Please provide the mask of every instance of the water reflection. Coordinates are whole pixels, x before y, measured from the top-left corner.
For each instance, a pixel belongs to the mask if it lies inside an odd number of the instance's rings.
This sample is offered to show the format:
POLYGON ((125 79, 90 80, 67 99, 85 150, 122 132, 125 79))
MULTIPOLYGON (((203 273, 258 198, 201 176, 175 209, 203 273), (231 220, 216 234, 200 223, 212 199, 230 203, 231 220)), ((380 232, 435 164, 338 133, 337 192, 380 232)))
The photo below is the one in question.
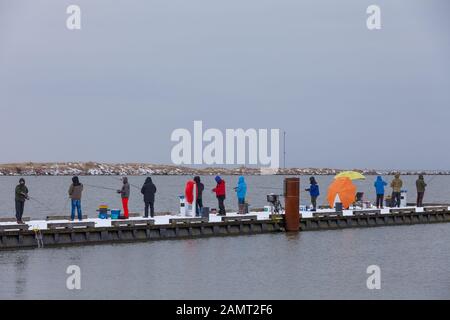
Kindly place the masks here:
POLYGON ((285 235, 287 240, 292 242, 296 242, 300 240, 300 239, 302 232, 286 232, 285 235))
POLYGON ((222 237, 83 247, 47 248, 40 250, 31 250, 0 252, 0 299, 25 299, 30 298, 49 299, 90 299, 94 298, 111 299, 123 298, 170 299, 310 299, 318 298, 341 299, 376 299, 380 298, 407 299, 449 298, 450 276, 448 272, 450 257, 450 224, 340 230, 334 231, 266 234, 248 236, 222 237), (385 286, 380 292, 375 293, 366 289, 367 267, 374 264, 382 267, 385 286), (82 291, 71 291, 66 288, 66 268, 71 264, 80 266, 82 270, 82 291), (414 281, 409 280, 414 274, 414 281))
POLYGON ((26 291, 27 283, 27 277, 26 273, 28 268, 28 262, 29 258, 28 256, 28 252, 24 251, 19 251, 19 254, 15 256, 14 262, 14 266, 13 266, 15 273, 15 296, 19 296, 23 295, 26 291))

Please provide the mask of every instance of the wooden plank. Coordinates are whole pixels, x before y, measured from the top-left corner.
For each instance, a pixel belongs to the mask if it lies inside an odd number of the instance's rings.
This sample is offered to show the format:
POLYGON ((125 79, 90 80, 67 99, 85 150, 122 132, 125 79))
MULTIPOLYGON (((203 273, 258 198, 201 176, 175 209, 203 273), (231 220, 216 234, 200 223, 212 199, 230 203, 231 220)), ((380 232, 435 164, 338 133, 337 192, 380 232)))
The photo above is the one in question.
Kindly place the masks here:
POLYGON ((390 213, 395 214, 404 214, 415 213, 416 211, 416 209, 414 208, 392 208, 391 210, 390 208, 390 213))
MULTIPOLYGON (((15 222, 17 221, 15 217, 3 217, 1 218, 0 219, 0 223, 3 222, 15 222)), ((31 218, 29 217, 24 217, 23 216, 22 221, 27 222, 31 221, 31 218)))
POLYGON ((95 222, 75 222, 71 223, 48 223, 47 226, 48 229, 69 229, 94 228, 95 226, 95 222))
MULTIPOLYGON (((171 212, 166 211, 162 212, 156 212, 155 211, 154 216, 160 216, 173 215, 173 213, 171 212)), ((129 213, 129 217, 131 218, 132 216, 133 218, 142 217, 140 218, 144 217, 144 213, 129 213)), ((150 216, 150 213, 149 214, 150 216)))
POLYGON ((0 232, 11 231, 28 231, 29 229, 29 225, 25 224, 13 224, 9 225, 0 225, 0 232))
POLYGON ((342 216, 343 214, 343 212, 319 212, 315 211, 314 213, 313 211, 313 217, 319 217, 336 216, 342 216))
MULTIPOLYGON (((143 215, 144 214, 138 213, 129 213, 129 217, 142 217, 143 215)), ((121 214, 122 216, 122 213, 121 214)))
POLYGON ((169 223, 172 224, 183 224, 200 223, 204 223, 209 221, 210 220, 206 217, 197 217, 195 218, 175 218, 169 219, 169 223))
MULTIPOLYGON (((450 207, 450 204, 444 203, 425 203, 424 202, 423 207, 432 207, 430 206, 444 207, 442 206, 450 207)), ((407 203, 407 206, 412 207, 416 206, 416 203, 414 203, 410 202, 412 203, 407 203)))
MULTIPOLYGON (((71 218, 71 216, 67 215, 56 215, 54 216, 48 216, 46 217, 46 221, 63 220, 70 220, 71 218)), ((83 220, 84 219, 86 219, 89 217, 86 215, 82 215, 83 220)), ((79 218, 77 217, 79 216, 75 215, 75 219, 79 218)))
POLYGON ((253 208, 252 206, 251 212, 264 212, 265 210, 265 208, 253 208))
POLYGON ((255 221, 257 220, 257 216, 255 215, 241 215, 239 216, 223 216, 221 219, 222 222, 241 221, 255 221))
POLYGON ((154 220, 148 219, 144 219, 146 220, 115 220, 111 222, 111 225, 114 227, 124 227, 143 226, 147 226, 154 225, 154 220))
POLYGON ((360 215, 377 215, 381 214, 381 210, 377 209, 373 209, 375 210, 355 210, 353 211, 353 215, 357 216, 360 215))
POLYGON ((444 212, 449 211, 447 206, 440 206, 436 207, 424 207, 424 212, 444 212))
POLYGON ((274 220, 280 220, 284 219, 284 215, 280 214, 270 214, 269 217, 269 219, 274 220))

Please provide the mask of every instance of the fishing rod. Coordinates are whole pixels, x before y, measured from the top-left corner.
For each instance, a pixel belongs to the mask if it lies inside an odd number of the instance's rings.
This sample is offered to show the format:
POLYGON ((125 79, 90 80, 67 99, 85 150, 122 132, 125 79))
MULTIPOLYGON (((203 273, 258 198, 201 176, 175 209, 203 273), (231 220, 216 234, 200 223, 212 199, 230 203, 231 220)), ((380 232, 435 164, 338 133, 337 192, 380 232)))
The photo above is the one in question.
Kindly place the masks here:
MULTIPOLYGON (((129 185, 139 190, 141 190, 141 188, 133 184, 128 182, 129 185)), ((114 179, 120 181, 124 181, 120 178, 118 178, 114 176, 108 176, 114 179)))
POLYGON ((425 183, 429 184, 439 175, 434 175, 430 180, 425 183))

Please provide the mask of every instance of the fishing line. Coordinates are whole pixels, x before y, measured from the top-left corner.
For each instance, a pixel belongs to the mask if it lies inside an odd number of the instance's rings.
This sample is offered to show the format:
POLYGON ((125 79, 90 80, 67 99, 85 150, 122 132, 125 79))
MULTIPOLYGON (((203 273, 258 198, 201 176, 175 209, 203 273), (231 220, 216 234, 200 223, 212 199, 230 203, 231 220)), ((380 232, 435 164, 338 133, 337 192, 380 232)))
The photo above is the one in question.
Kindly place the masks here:
POLYGON ((87 184, 83 184, 89 187, 101 189, 108 190, 117 191, 117 189, 106 187, 93 185, 87 184))
POLYGON ((45 204, 33 197, 29 196, 27 197, 32 200, 33 200, 39 204, 47 210, 51 212, 53 211, 53 209, 49 207, 45 204))
MULTIPOLYGON (((260 189, 275 190, 284 190, 284 188, 282 187, 265 187, 259 186, 256 188, 260 189)), ((176 185, 168 184, 164 184, 161 186, 166 187, 183 188, 184 186, 184 184, 176 185)), ((122 181, 123 181, 122 179, 114 176, 108 176, 115 180, 122 181)), ((129 183, 130 185, 131 186, 139 190, 141 190, 141 188, 133 184, 129 183)))
POLYGON ((64 205, 63 210, 62 212, 66 212, 66 211, 68 208, 68 204, 71 199, 69 198, 67 198, 64 205))

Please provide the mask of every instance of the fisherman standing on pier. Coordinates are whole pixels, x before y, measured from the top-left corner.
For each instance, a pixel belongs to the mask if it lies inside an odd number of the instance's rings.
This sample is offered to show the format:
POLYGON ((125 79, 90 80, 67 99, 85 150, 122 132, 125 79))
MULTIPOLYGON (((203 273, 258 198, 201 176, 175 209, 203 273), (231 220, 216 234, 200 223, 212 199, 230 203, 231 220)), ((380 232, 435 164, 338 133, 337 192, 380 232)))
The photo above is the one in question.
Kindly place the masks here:
POLYGON ((387 186, 387 182, 384 181, 381 176, 378 176, 374 184, 374 186, 376 190, 376 203, 377 209, 383 209, 384 205, 383 204, 384 200, 385 188, 387 186))
POLYGON ((391 183, 391 188, 393 189, 392 194, 391 203, 391 207, 399 207, 400 209, 401 199, 401 190, 403 186, 403 182, 400 178, 400 174, 396 173, 395 176, 394 180, 391 183))
POLYGON ((211 190, 216 193, 216 196, 218 200, 219 211, 218 215, 220 216, 224 216, 226 215, 226 211, 224 203, 224 201, 226 197, 226 186, 225 181, 219 176, 215 176, 215 180, 217 184, 215 188, 211 190))
POLYGON ((69 189, 68 193, 71 200, 71 221, 74 221, 75 217, 75 209, 77 210, 78 218, 79 221, 82 221, 81 196, 82 197, 83 186, 84 185, 79 182, 79 178, 75 175, 72 179, 72 183, 69 189))
POLYGON ((24 211, 24 207, 25 201, 29 199, 28 194, 28 189, 25 184, 25 179, 21 178, 18 185, 16 186, 15 191, 15 199, 16 219, 18 224, 23 224, 22 218, 24 211))
POLYGON ((121 195, 123 210, 124 210, 124 214, 123 218, 126 219, 128 219, 129 215, 128 202, 130 194, 130 184, 128 183, 128 179, 127 177, 123 177, 122 179, 123 183, 121 190, 117 190, 117 192, 121 195))
POLYGON ((196 208, 196 216, 201 216, 201 213, 203 209, 202 194, 204 190, 204 185, 201 181, 199 176, 195 176, 194 179, 195 182, 197 187, 197 191, 196 208))
POLYGON ((317 199, 320 194, 319 186, 318 185, 316 179, 315 181, 315 177, 310 177, 310 188, 304 190, 310 193, 311 201, 311 203, 313 207, 313 211, 316 211, 317 209, 317 199))
POLYGON ((419 175, 419 177, 417 181, 416 180, 417 196, 417 207, 423 207, 423 200, 425 192, 427 185, 425 182, 424 177, 423 175, 419 175))
POLYGON ((145 212, 144 217, 148 219, 148 214, 149 208, 150 206, 150 215, 153 219, 154 215, 154 208, 155 194, 157 190, 156 186, 155 185, 152 181, 151 177, 147 177, 144 184, 141 189, 141 193, 143 194, 144 198, 145 208, 145 212))
POLYGON ((238 183, 236 188, 233 189, 236 191, 236 195, 238 199, 238 203, 239 213, 244 213, 245 211, 242 206, 245 205, 245 198, 247 195, 247 183, 245 183, 245 178, 242 176, 240 176, 238 180, 238 183))

